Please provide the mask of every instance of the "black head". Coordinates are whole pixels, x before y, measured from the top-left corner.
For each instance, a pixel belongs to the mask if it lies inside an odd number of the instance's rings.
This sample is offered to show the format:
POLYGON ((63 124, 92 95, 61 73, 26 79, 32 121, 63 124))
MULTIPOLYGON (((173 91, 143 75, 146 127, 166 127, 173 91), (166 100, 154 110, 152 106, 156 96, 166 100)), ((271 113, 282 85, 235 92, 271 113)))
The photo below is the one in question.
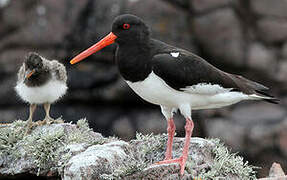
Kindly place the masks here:
POLYGON ((114 43, 115 42, 119 44, 119 46, 128 45, 130 48, 134 45, 147 45, 149 41, 150 37, 149 36, 150 34, 149 29, 145 23, 138 17, 133 15, 128 14, 122 15, 121 15, 115 18, 115 19, 112 26, 112 32, 107 35, 102 39, 98 42, 75 57, 69 62, 73 64, 77 63, 82 60, 94 53, 109 45, 114 43))
POLYGON ((51 76, 48 69, 43 65, 43 59, 41 56, 34 52, 30 52, 26 57, 24 62, 25 64, 25 76, 24 83, 28 86, 34 87, 35 86, 39 86, 46 83, 50 78, 51 76))
POLYGON ((114 41, 120 44, 125 44, 125 43, 129 44, 140 43, 149 40, 149 34, 150 34, 148 26, 143 22, 143 20, 136 16, 129 14, 126 14, 116 17, 112 25, 112 33, 117 36, 117 39, 114 41))
POLYGON ((26 70, 32 70, 30 71, 34 70, 35 72, 36 73, 42 71, 43 67, 43 63, 42 58, 41 56, 34 52, 32 52, 28 54, 25 59, 25 64, 26 70))

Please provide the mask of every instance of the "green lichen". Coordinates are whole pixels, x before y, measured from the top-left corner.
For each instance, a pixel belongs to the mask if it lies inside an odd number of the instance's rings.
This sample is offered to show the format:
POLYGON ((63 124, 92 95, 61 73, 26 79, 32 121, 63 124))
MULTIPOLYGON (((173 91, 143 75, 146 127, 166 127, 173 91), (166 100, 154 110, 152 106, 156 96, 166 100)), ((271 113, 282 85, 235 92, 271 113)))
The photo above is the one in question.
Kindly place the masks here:
MULTIPOLYGON (((167 138, 167 134, 153 135, 154 134, 144 135, 140 133, 136 134, 136 139, 131 141, 132 146, 137 149, 130 150, 132 152, 125 152, 130 155, 127 160, 118 168, 114 169, 113 173, 109 174, 105 174, 100 177, 103 179, 123 179, 127 177, 132 177, 141 178, 139 177, 145 173, 140 173, 150 165, 163 159, 164 155, 167 138)), ((210 143, 214 144, 214 148, 211 148, 211 152, 214 157, 213 161, 208 168, 202 168, 197 177, 194 177, 194 179, 229 179, 233 177, 244 180, 247 179, 256 179, 255 172, 256 167, 248 165, 248 162, 244 162, 242 157, 238 156, 237 154, 233 154, 217 139, 209 139, 210 143)), ((192 175, 193 168, 197 166, 190 156, 186 163, 186 170, 192 175)))
MULTIPOLYGON (((47 171, 51 170, 55 172, 59 171, 59 174, 61 174, 64 167, 71 157, 72 155, 67 147, 70 145, 81 143, 84 143, 86 147, 96 144, 104 143, 106 138, 101 137, 100 135, 96 135, 89 127, 86 119, 80 119, 76 126, 67 124, 60 125, 60 124, 45 125, 40 127, 34 127, 31 133, 26 136, 24 134, 27 122, 19 120, 1 128, 0 129, 0 155, 1 159, 7 160, 7 162, 11 162, 11 158, 15 162, 21 158, 25 158, 26 159, 34 164, 38 175, 43 171, 47 172, 47 171)), ((4 166, 10 166, 9 163, 4 166)))
POLYGON ((87 122, 86 118, 83 118, 77 121, 77 127, 84 131, 91 131, 91 129, 88 124, 88 120, 87 122))
POLYGON ((144 170, 149 165, 153 163, 163 159, 164 155, 165 146, 167 139, 167 135, 165 134, 154 135, 152 134, 144 135, 140 133, 136 133, 136 139, 130 142, 135 149, 131 149, 127 150, 126 154, 129 154, 128 159, 125 160, 121 166, 114 169, 113 173, 111 174, 104 174, 100 177, 103 179, 107 179, 109 180, 116 179, 122 179, 128 176, 138 173, 137 179, 138 178, 140 178, 140 172, 144 170))
POLYGON ((38 133, 34 133, 29 136, 27 136, 23 139, 22 144, 23 147, 28 157, 29 155, 32 160, 33 160, 38 169, 38 176, 42 169, 49 169, 58 165, 56 164, 60 157, 58 156, 59 152, 58 153, 59 147, 66 145, 65 144, 65 134, 63 126, 58 128, 50 131, 41 131, 38 133))
POLYGON ((86 143, 91 145, 96 144, 100 144, 102 140, 99 141, 98 137, 97 140, 93 135, 93 131, 90 127, 89 129, 88 121, 84 118, 77 121, 77 129, 76 127, 73 131, 73 133, 68 133, 66 138, 67 142, 65 143, 69 144, 84 143, 86 143))
POLYGON ((214 160, 212 165, 208 170, 208 171, 201 172, 197 178, 208 179, 225 179, 225 177, 231 174, 240 179, 245 180, 251 180, 256 179, 256 173, 255 169, 259 168, 254 166, 249 165, 247 161, 245 163, 242 157, 237 155, 236 153, 230 153, 230 152, 227 147, 225 147, 223 143, 221 143, 219 139, 208 139, 215 144, 215 148, 212 149, 212 153, 214 154, 214 160))
POLYGON ((164 157, 165 148, 167 141, 167 134, 162 134, 156 135, 152 134, 144 135, 140 133, 137 133, 136 135, 136 139, 131 141, 132 144, 135 144, 139 142, 141 143, 137 151, 139 158, 144 160, 144 161, 152 163, 157 162, 163 159, 164 157))
MULTIPOLYGON (((96 144, 102 144, 118 140, 116 137, 105 138, 95 135, 89 127, 86 119, 82 119, 77 122, 77 125, 51 125, 44 127, 36 127, 29 136, 24 136, 26 121, 16 121, 6 127, 0 129, 0 157, 6 157, 2 159, 13 159, 15 161, 20 158, 27 158, 35 164, 35 168, 40 175, 42 171, 55 171, 62 175, 65 166, 72 156, 69 147, 74 144, 84 143, 86 147, 96 144)), ((110 166, 114 171, 110 174, 102 174, 101 179, 123 179, 127 177, 132 177, 141 178, 143 170, 152 164, 161 160, 164 158, 165 149, 167 138, 167 134, 153 135, 154 134, 144 135, 137 132, 136 139, 131 141, 129 148, 125 148, 125 152, 128 156, 126 160, 119 166, 110 166)), ((244 162, 242 157, 232 153, 217 139, 209 139, 208 141, 215 145, 210 152, 214 157, 207 168, 201 168, 194 178, 200 179, 224 179, 231 176, 241 179, 256 179, 255 172, 255 167, 248 165, 248 162, 244 162)), ((189 158, 186 165, 186 170, 190 175, 194 172, 197 166, 193 160, 189 158)), ((173 149, 180 149, 177 144, 173 149)))
POLYGON ((7 127, 0 128, 0 156, 8 156, 12 154, 13 154, 15 158, 18 158, 19 154, 16 150, 17 147, 15 146, 17 142, 23 138, 25 129, 26 122, 24 121, 18 120, 11 124, 7 125, 7 127))
POLYGON ((119 167, 114 170, 112 174, 104 174, 100 176, 101 179, 108 180, 112 180, 123 179, 126 177, 142 171, 143 169, 147 167, 147 163, 141 160, 137 159, 133 156, 129 156, 129 158, 119 167))

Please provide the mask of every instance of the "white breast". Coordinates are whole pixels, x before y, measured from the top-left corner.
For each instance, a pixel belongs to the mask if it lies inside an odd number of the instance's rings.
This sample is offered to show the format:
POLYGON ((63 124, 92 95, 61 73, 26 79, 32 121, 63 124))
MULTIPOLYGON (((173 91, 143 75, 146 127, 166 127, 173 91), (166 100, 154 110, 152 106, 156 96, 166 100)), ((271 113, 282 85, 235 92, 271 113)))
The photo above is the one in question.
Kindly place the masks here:
POLYGON ((138 82, 134 82, 126 81, 131 88, 141 97, 145 100, 151 103, 160 105, 164 106, 177 108, 183 104, 189 104, 192 109, 201 109, 216 108, 236 103, 242 100, 250 98, 249 96, 240 92, 230 92, 230 89, 225 89, 217 85, 204 84, 200 84, 186 88, 182 91, 178 91, 174 89, 169 86, 158 76, 152 71, 145 80, 138 82))
POLYGON ((16 85, 15 89, 17 93, 25 102, 39 104, 48 103, 52 103, 59 99, 60 98, 66 93, 67 89, 67 88, 66 84, 60 81, 56 80, 52 80, 41 86, 37 87, 31 87, 25 86, 27 85, 22 82, 20 82, 16 85))

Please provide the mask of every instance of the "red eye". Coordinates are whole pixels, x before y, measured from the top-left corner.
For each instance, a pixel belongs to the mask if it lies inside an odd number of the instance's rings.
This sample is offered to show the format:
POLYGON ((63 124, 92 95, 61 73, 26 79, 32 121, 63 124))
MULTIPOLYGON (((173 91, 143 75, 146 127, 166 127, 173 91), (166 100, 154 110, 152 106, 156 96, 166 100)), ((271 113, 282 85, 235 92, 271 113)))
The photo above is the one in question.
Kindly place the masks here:
POLYGON ((130 24, 123 24, 123 29, 127 29, 126 30, 130 28, 130 24))

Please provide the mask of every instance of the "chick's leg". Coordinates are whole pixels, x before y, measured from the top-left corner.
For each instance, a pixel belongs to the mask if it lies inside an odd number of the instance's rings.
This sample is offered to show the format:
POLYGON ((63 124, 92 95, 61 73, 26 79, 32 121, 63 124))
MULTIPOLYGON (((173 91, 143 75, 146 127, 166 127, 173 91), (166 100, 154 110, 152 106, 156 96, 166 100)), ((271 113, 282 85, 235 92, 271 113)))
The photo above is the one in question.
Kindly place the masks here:
POLYGON ((44 120, 40 122, 39 121, 39 125, 49 124, 54 123, 63 123, 63 120, 59 119, 61 120, 54 120, 54 119, 50 117, 50 109, 51 105, 50 103, 47 103, 43 104, 45 111, 46 114, 44 120))
POLYGON ((51 104, 50 103, 46 103, 42 106, 44 106, 45 112, 46 113, 45 118, 43 121, 43 124, 51 124, 54 120, 54 119, 50 117, 50 108, 51 104))
POLYGON ((50 117, 50 103, 46 103, 44 104, 43 104, 45 111, 45 116, 44 120, 40 121, 37 122, 37 124, 41 126, 47 124, 52 124, 50 123, 54 120, 50 117))
POLYGON ((27 121, 26 130, 24 135, 27 135, 30 131, 33 125, 33 120, 32 122, 33 118, 33 115, 37 106, 36 104, 30 104, 29 113, 29 117, 27 121))

